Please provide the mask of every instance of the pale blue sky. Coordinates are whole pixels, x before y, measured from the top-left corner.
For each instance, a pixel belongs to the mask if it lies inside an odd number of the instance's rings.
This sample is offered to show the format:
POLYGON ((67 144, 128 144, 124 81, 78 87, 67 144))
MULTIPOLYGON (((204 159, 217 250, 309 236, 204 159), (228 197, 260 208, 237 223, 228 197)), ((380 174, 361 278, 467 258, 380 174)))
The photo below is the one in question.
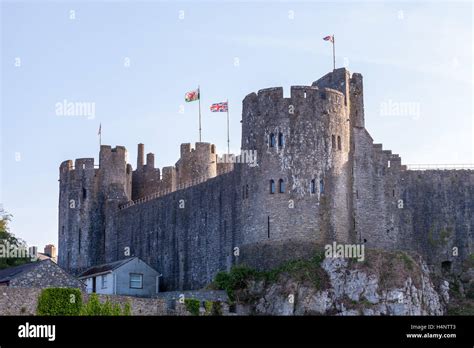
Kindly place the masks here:
POLYGON ((360 72, 364 75, 366 126, 374 139, 401 156, 404 163, 473 163, 472 64, 472 4, 468 2, 342 2, 332 3, 310 2, 229 2, 222 4, 216 1, 170 2, 92 2, 27 1, 19 3, 4 1, 1 5, 1 173, 0 201, 8 212, 13 213, 12 231, 31 245, 57 244, 58 167, 63 160, 98 156, 97 129, 102 122, 103 144, 124 145, 129 151, 129 160, 135 168, 137 143, 144 142, 146 152, 155 152, 157 166, 173 165, 179 157, 179 143, 197 141, 197 103, 185 104, 183 98, 185 92, 201 85, 203 120, 203 140, 215 143, 219 152, 226 149, 225 114, 211 114, 208 109, 209 104, 229 99, 231 116, 231 150, 237 151, 240 146, 241 100, 249 93, 265 87, 282 86, 287 96, 291 85, 308 85, 332 69, 331 45, 321 39, 328 34, 335 33, 337 67, 345 65, 353 72, 360 72), (55 104, 64 100, 95 103, 95 118, 55 115, 55 104), (398 105, 411 103, 420 110, 410 114, 382 114, 381 107, 390 103, 398 105), (71 10, 75 11, 75 19, 70 19, 71 10), (123 66, 128 57, 131 66, 123 66), (179 113, 180 105, 184 105, 184 113, 179 113))

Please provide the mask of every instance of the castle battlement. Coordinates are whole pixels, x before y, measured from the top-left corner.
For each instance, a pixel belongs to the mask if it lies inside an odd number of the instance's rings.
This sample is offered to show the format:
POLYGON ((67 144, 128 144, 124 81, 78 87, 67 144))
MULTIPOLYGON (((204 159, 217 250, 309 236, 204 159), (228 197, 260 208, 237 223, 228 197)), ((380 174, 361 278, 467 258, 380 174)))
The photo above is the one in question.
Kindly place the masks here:
POLYGON ((246 96, 244 103, 248 100, 255 100, 259 102, 263 102, 267 101, 289 103, 292 101, 305 99, 309 102, 321 101, 322 104, 333 103, 339 103, 344 100, 344 94, 336 89, 326 87, 310 86, 290 86, 290 97, 285 99, 283 92, 283 87, 273 87, 259 90, 258 93, 252 93, 246 96))

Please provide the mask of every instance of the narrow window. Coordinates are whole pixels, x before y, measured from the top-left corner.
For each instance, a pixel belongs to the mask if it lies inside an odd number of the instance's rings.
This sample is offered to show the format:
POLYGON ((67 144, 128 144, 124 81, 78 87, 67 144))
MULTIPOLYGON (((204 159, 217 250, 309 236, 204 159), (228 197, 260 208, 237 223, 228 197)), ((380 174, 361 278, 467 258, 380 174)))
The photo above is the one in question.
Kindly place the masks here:
POLYGON ((285 191, 285 184, 283 180, 284 179, 279 179, 279 193, 284 193, 285 191))
POLYGON ((271 179, 270 182, 270 193, 273 194, 275 193, 275 183, 273 179, 271 179))
POLYGON ((248 183, 245 187, 245 197, 248 198, 249 194, 249 187, 248 183))
POLYGON ((391 162, 392 161, 388 160, 387 165, 388 168, 390 168, 391 164, 391 162))
POLYGON ((320 181, 320 194, 323 194, 324 192, 324 182, 322 178, 320 181))
POLYGON ((281 147, 283 146, 284 142, 284 140, 283 133, 280 132, 278 136, 278 146, 281 147))
POLYGON ((84 201, 87 197, 87 191, 84 187, 82 190, 83 196, 84 201))
POLYGON ((270 216, 268 216, 267 219, 267 238, 270 238, 270 216))
POLYGON ((130 273, 130 288, 137 289, 142 289, 143 287, 143 274, 134 273, 130 273))
POLYGON ((336 139, 335 135, 332 135, 332 148, 335 149, 336 147, 336 139))
POLYGON ((395 197, 395 191, 393 188, 392 192, 392 196, 395 197))
POLYGON ((307 94, 308 93, 304 92, 304 98, 307 98, 307 94))
POLYGON ((339 135, 337 138, 338 146, 338 150, 341 150, 342 148, 341 138, 339 135))
POLYGON ((275 147, 275 136, 272 132, 269 137, 269 141, 270 147, 275 147))
POLYGON ((316 192, 315 180, 313 180, 315 179, 311 180, 310 190, 311 194, 315 194, 316 192))
POLYGON ((356 197, 358 200, 359 197, 358 190, 356 190, 356 197))

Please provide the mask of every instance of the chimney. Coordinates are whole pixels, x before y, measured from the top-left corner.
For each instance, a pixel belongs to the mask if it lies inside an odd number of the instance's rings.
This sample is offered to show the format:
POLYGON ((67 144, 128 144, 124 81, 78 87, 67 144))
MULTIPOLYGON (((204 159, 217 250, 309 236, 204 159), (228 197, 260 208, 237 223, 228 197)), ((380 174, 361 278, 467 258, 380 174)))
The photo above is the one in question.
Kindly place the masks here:
POLYGON ((138 143, 138 147, 137 164, 137 169, 139 169, 143 167, 144 163, 144 144, 140 143, 139 145, 138 143))
POLYGON ((51 244, 49 244, 44 247, 44 254, 52 258, 56 258, 56 249, 55 245, 51 244))
POLYGON ((146 157, 146 162, 147 168, 154 168, 154 154, 152 153, 148 153, 146 157))

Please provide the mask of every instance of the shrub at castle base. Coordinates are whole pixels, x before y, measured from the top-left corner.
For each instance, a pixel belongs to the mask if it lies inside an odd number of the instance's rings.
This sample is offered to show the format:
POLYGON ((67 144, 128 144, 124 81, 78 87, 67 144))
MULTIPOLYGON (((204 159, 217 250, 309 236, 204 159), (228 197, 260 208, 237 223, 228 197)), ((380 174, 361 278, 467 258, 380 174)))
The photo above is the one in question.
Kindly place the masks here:
POLYGON ((390 252, 371 250, 367 259, 363 263, 340 258, 322 258, 319 254, 311 259, 294 261, 287 263, 272 271, 260 272, 239 265, 228 274, 219 273, 213 286, 225 288, 236 305, 240 314, 274 315, 444 315, 449 299, 447 281, 435 286, 431 280, 426 264, 419 256, 413 257, 403 252, 390 252))
POLYGON ((47 288, 42 291, 38 299, 37 315, 60 316, 75 316, 79 315, 82 305, 82 294, 80 289, 66 288, 47 288))

